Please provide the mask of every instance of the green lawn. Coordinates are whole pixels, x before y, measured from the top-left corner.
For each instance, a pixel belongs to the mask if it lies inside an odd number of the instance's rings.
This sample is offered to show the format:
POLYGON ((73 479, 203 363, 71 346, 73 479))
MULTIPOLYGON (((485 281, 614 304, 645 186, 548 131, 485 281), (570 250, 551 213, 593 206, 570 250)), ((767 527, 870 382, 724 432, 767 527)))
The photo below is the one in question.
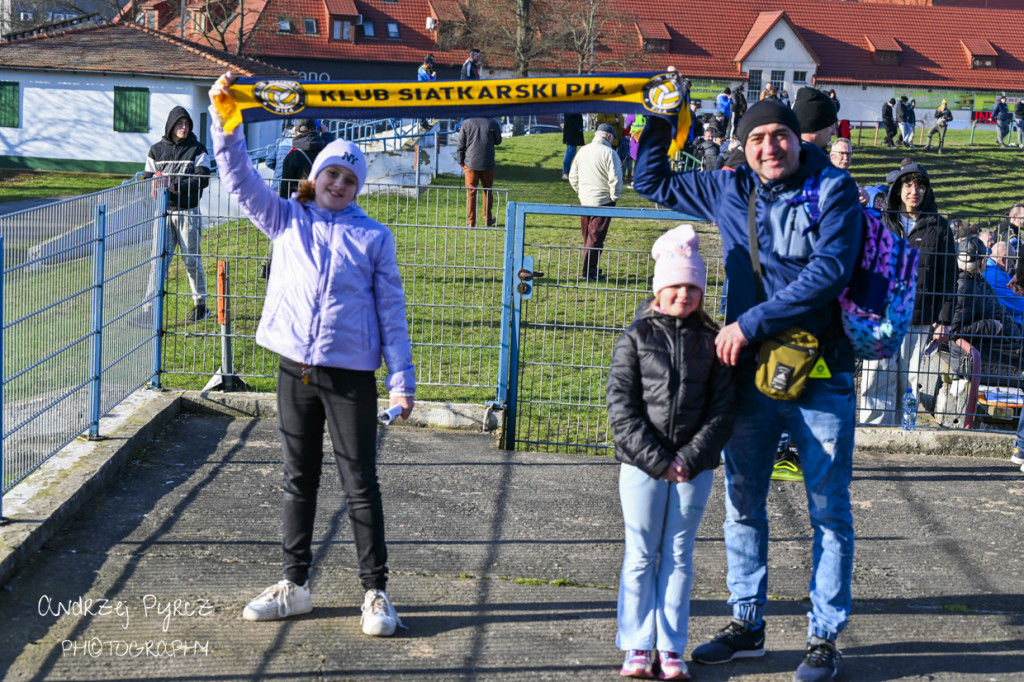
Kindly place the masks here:
MULTIPOLYGON (((526 226, 527 253, 537 259, 534 269, 545 272, 524 312, 519 417, 528 449, 567 451, 562 442, 608 443, 603 401, 604 384, 613 344, 649 291, 651 273, 650 245, 673 222, 617 219, 612 224, 601 265, 610 275, 606 285, 579 281, 580 235, 577 217, 531 215, 526 226)), ((460 177, 440 177, 418 200, 362 197, 361 206, 395 231, 409 310, 421 399, 475 403, 492 400, 498 363, 504 216, 496 229, 463 228, 465 206, 460 177), (441 214, 446 215, 449 227, 436 227, 441 214)), ((1024 151, 996 148, 987 133, 978 134, 974 147, 967 146, 969 132, 950 131, 946 153, 890 150, 865 144, 854 147, 853 176, 862 184, 878 183, 907 154, 924 164, 932 175, 939 208, 948 212, 1001 213, 1020 198, 1015 173, 1024 151)), ((216 291, 216 259, 229 261, 233 302, 233 369, 258 390, 273 390, 276 359, 253 342, 267 282, 257 275, 266 252, 266 239, 243 219, 210 227, 204 234, 204 258, 209 292, 216 291)), ((201 388, 220 365, 220 329, 213 317, 195 326, 185 322, 191 303, 180 258, 172 259, 165 320, 163 384, 170 387, 201 388)), ((578 206, 578 199, 560 173, 564 148, 558 133, 505 139, 497 151, 496 188, 507 188, 509 201, 578 206)), ((55 333, 54 320, 85 327, 87 297, 80 296, 9 332, 5 364, 9 372, 31 365, 34 351, 51 352, 78 334, 55 333)), ((8 322, 86 285, 91 269, 81 263, 69 265, 58 284, 53 271, 26 273, 20 295, 6 298, 8 322)), ((121 182, 113 176, 30 173, 42 196, 97 190, 121 182)), ((718 231, 710 224, 698 224, 709 272, 707 311, 717 313, 721 274, 718 231)), ((28 383, 49 391, 57 378, 43 371, 26 373, 22 393, 31 394, 28 383)), ((652 208, 651 204, 627 187, 618 206, 652 208)), ((120 293, 109 292, 108 305, 126 306, 137 284, 120 293)))
POLYGON ((890 150, 882 146, 872 146, 873 136, 864 131, 864 144, 856 146, 856 131, 853 136, 855 146, 851 173, 861 186, 883 182, 886 174, 899 166, 902 159, 908 157, 923 165, 930 175, 939 211, 957 214, 991 215, 1004 213, 1014 204, 1024 199, 1024 189, 1020 184, 1020 174, 1024 158, 1024 150, 1016 148, 1000 148, 996 145, 994 132, 987 130, 976 131, 974 146, 968 146, 970 130, 952 130, 947 133, 945 148, 940 156, 934 151, 901 148, 890 150))
POLYGON ((119 185, 131 176, 90 173, 77 173, 0 169, 0 202, 78 195, 86 194, 110 188, 119 185))

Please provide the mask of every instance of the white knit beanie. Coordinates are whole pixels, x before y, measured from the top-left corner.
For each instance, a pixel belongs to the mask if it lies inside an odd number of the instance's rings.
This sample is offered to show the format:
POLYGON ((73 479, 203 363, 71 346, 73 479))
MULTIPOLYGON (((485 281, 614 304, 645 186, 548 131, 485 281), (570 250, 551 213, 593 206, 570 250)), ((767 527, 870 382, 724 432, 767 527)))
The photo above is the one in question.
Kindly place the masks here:
POLYGON ((705 265, 698 251, 699 239, 692 224, 682 224, 665 233, 657 239, 652 248, 652 256, 655 260, 653 287, 656 296, 666 286, 685 284, 698 286, 703 293, 706 288, 707 275, 705 265))
POLYGON ((318 174, 323 168, 332 165, 337 165, 351 170, 358 180, 357 195, 361 190, 368 172, 365 157, 360 149, 350 141, 338 139, 330 143, 323 148, 314 160, 308 177, 314 183, 318 174))

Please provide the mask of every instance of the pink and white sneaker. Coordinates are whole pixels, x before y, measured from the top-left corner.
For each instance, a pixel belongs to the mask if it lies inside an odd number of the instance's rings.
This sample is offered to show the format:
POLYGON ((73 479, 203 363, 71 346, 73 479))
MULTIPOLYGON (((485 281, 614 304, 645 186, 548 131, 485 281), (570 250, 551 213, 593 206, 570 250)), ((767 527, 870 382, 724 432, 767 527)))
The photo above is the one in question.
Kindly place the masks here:
POLYGON ((655 678, 654 669, 654 661, 652 656, 652 652, 643 650, 630 650, 619 674, 624 677, 651 679, 655 678))
POLYGON ((687 680, 691 678, 687 665, 679 654, 669 651, 659 651, 659 667, 658 678, 664 680, 687 680))

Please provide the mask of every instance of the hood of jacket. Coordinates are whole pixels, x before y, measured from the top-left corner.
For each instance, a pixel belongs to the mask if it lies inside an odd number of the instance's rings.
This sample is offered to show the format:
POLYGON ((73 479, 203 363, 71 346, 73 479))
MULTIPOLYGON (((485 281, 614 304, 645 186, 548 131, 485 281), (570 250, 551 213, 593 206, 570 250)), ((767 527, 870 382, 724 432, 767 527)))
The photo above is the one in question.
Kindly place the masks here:
MULTIPOLYGON (((920 173, 928 177, 927 171, 917 163, 911 163, 901 169, 893 180, 885 204, 885 213, 891 225, 899 225, 899 217, 902 207, 901 189, 907 177, 913 173, 920 173)), ((922 207, 919 213, 937 213, 938 209, 929 179, 929 184, 922 207)))
POLYGON ((190 139, 196 139, 194 133, 194 122, 186 108, 179 106, 175 106, 169 113, 165 125, 165 130, 163 139, 167 142, 174 145, 184 143, 190 139), (180 140, 176 139, 173 135, 173 127, 180 118, 184 118, 188 121, 189 131, 188 135, 180 140))
POLYGON ((299 149, 307 153, 312 161, 315 157, 326 145, 322 136, 317 131, 310 131, 297 134, 291 141, 291 147, 299 149))

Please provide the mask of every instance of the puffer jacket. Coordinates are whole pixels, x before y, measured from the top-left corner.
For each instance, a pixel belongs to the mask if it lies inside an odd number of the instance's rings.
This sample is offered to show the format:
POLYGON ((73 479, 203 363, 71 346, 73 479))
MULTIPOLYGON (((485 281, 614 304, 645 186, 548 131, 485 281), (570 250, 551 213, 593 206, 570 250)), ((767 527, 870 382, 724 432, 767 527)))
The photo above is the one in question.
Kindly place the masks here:
POLYGON ((1021 328, 1004 305, 997 297, 994 290, 981 273, 963 271, 959 273, 957 295, 953 317, 951 333, 956 337, 966 338, 974 346, 984 345, 1000 335, 1020 342, 1022 334, 1021 328), (996 332, 996 320, 1002 325, 1000 331, 996 332))
POLYGON ((697 313, 682 319, 651 310, 642 312, 621 337, 615 348, 608 380, 607 399, 610 425, 614 434, 616 459, 639 468, 654 478, 660 477, 676 455, 682 459, 691 478, 718 465, 721 451, 731 434, 735 416, 735 397, 732 368, 722 365, 717 358, 714 342, 717 330, 703 322, 697 313))
POLYGON ((165 132, 161 140, 151 147, 147 156, 143 178, 149 178, 158 173, 169 177, 169 208, 183 210, 198 207, 204 189, 209 185, 210 159, 206 149, 195 136, 193 121, 185 107, 175 106, 169 113, 165 125, 165 132), (188 121, 189 133, 185 138, 179 140, 173 134, 174 124, 183 117, 188 121))
POLYGON ((667 152, 673 135, 671 123, 652 115, 641 138, 633 185, 637 192, 651 201, 717 224, 721 237, 729 288, 726 324, 736 321, 749 343, 741 352, 741 360, 753 361, 762 340, 796 325, 818 336, 823 359, 833 373, 854 370, 853 351, 840 323, 838 296, 850 280, 863 235, 858 189, 850 174, 833 167, 827 154, 807 142, 801 145, 800 166, 791 177, 764 183, 747 164, 731 170, 672 172, 667 152), (758 241, 767 301, 758 303, 750 251, 748 203, 751 192, 755 193, 758 241), (820 174, 819 197, 820 220, 814 225, 802 200, 807 178, 820 174))
POLYGON ((222 184, 256 226, 273 241, 274 255, 262 315, 256 335, 256 343, 293 361, 307 365, 373 371, 380 367, 382 354, 388 368, 387 387, 391 395, 414 395, 415 381, 403 291, 392 233, 353 203, 339 212, 321 209, 315 204, 280 198, 258 174, 248 155, 241 125, 229 135, 215 125, 210 128, 222 184))
POLYGON ((911 323, 915 325, 951 324, 953 307, 957 286, 957 268, 955 258, 956 247, 953 235, 945 218, 939 214, 932 190, 930 185, 912 231, 908 236, 899 217, 902 205, 901 190, 904 179, 911 173, 922 171, 918 164, 912 163, 902 168, 894 179, 886 200, 883 221, 890 231, 907 239, 909 245, 920 251, 917 275, 917 290, 911 323))

